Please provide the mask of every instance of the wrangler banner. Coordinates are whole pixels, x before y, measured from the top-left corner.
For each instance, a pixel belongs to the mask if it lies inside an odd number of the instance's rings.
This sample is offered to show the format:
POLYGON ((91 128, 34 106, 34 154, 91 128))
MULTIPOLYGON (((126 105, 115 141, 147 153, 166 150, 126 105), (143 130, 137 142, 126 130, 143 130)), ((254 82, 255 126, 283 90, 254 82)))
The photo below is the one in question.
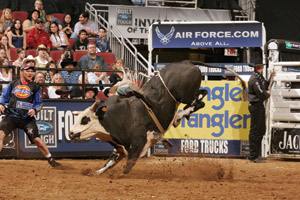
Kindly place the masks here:
MULTIPOLYGON (((189 121, 185 117, 177 128, 171 127, 166 133, 164 137, 170 139, 174 145, 170 150, 164 150, 160 144, 155 146, 154 153, 163 154, 181 154, 191 155, 200 154, 228 156, 239 156, 247 154, 248 144, 248 138, 250 126, 250 115, 248 109, 248 101, 243 100, 243 92, 239 81, 203 81, 200 88, 208 90, 208 94, 204 99, 205 107, 191 114, 189 121)), ((181 112, 185 105, 180 105, 177 113, 181 112)))

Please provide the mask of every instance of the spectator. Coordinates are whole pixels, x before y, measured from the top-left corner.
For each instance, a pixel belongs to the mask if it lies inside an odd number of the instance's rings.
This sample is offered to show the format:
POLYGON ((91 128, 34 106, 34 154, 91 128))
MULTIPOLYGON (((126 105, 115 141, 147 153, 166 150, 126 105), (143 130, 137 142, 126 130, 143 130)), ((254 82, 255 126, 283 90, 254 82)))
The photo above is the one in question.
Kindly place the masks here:
POLYGON ((59 49, 65 48, 70 45, 67 37, 65 33, 64 32, 59 30, 58 25, 56 22, 51 22, 50 25, 50 39, 52 43, 52 47, 59 49))
MULTIPOLYGON (((123 77, 123 72, 112 72, 110 76, 110 81, 112 85, 112 86, 116 84, 117 82, 122 81, 123 77)), ((112 67, 113 70, 118 70, 123 71, 124 69, 124 60, 122 59, 117 59, 116 58, 115 63, 112 67)))
MULTIPOLYGON (((1 68, 0 75, 0 81, 6 81, 10 82, 12 79, 12 69, 10 68, 1 68)), ((5 58, 0 59, 0 66, 7 66, 9 65, 9 61, 7 57, 3 57, 5 58)), ((2 84, 2 90, 8 86, 8 82, 7 84, 2 84)))
MULTIPOLYGON (((41 72, 37 72, 35 76, 34 82, 39 83, 37 84, 41 83, 45 83, 45 77, 44 73, 41 72)), ((41 90, 42 99, 49 99, 48 93, 48 89, 47 86, 43 85, 40 86, 41 90)))
POLYGON ((7 34, 10 29, 12 22, 13 24, 11 9, 7 8, 6 8, 4 9, 3 9, 1 18, 0 19, 0 32, 4 33, 2 34, 7 34))
POLYGON ((27 47, 32 48, 36 48, 40 45, 42 44, 46 46, 50 50, 51 46, 52 48, 52 43, 51 43, 49 34, 44 31, 43 27, 43 23, 42 19, 39 18, 35 20, 35 28, 30 31, 27 35, 27 47))
MULTIPOLYGON (((48 90, 48 94, 50 99, 56 99, 61 97, 55 93, 55 91, 61 89, 62 86, 49 86, 48 90)), ((63 83, 63 79, 60 73, 56 73, 53 78, 52 81, 52 83, 63 83)))
MULTIPOLYGON (((62 76, 65 83, 78 83, 78 79, 81 74, 81 71, 62 71, 60 72, 62 76)), ((77 62, 75 62, 71 59, 64 59, 61 63, 62 68, 67 69, 74 69, 77 64, 77 62)), ((68 89, 71 90, 73 86, 68 86, 68 89)))
POLYGON ((41 44, 42 45, 39 45, 36 51, 37 51, 37 55, 36 60, 37 60, 36 67, 42 68, 46 68, 47 63, 52 60, 49 55, 47 47, 45 45, 41 44))
POLYGON ((58 62, 58 66, 56 67, 61 68, 62 68, 61 66, 61 62, 65 59, 69 59, 74 60, 73 57, 73 50, 70 48, 65 48, 62 54, 61 53, 61 57, 58 62))
POLYGON ((11 31, 9 31, 7 35, 8 39, 8 43, 10 48, 21 48, 26 49, 26 35, 23 31, 21 20, 17 19, 13 22, 13 23, 11 27, 11 31))
POLYGON ((111 51, 109 42, 106 38, 106 34, 107 34, 106 30, 104 28, 100 28, 98 33, 99 37, 99 38, 96 39, 95 42, 97 49, 97 53, 100 52, 109 52, 111 51))
POLYGON ((78 38, 79 34, 79 31, 83 29, 87 31, 89 37, 92 37, 97 35, 97 26, 94 22, 90 21, 89 20, 89 14, 86 12, 82 13, 81 13, 79 17, 79 23, 78 21, 75 25, 74 31, 71 36, 71 38, 78 38))
POLYGON ((25 58, 26 53, 25 49, 21 48, 19 48, 15 51, 17 51, 18 56, 17 60, 13 62, 13 66, 20 67, 22 66, 24 58, 25 58))
MULTIPOLYGON (((102 86, 97 87, 98 91, 105 91, 103 90, 109 88, 107 87, 103 87, 102 84, 109 84, 109 81, 107 77, 105 72, 89 72, 88 75, 88 83, 91 84, 99 84, 102 86)), ((92 68, 95 69, 101 70, 101 66, 100 65, 96 65, 92 68)))
POLYGON ((6 35, 2 35, 0 38, 0 48, 1 48, 5 49, 7 58, 9 59, 10 62, 11 60, 10 50, 8 42, 8 37, 6 35))
MULTIPOLYGON (((82 90, 83 90, 82 86, 73 86, 71 90, 71 91, 70 95, 71 99, 81 99, 83 94, 82 90)), ((82 73, 78 78, 78 83, 81 84, 82 84, 82 73)), ((87 74, 85 74, 85 84, 88 84, 87 74)))
POLYGON ((47 33, 50 33, 51 32, 50 28, 50 24, 54 22, 57 23, 58 29, 61 30, 62 30, 63 25, 64 24, 55 17, 51 15, 47 15, 46 18, 46 22, 44 24, 44 28, 47 33))
POLYGON ((55 91, 56 94, 60 96, 58 99, 71 99, 69 98, 70 92, 67 87, 63 86, 62 87, 62 88, 58 90, 55 91))
POLYGON ((40 16, 40 14, 38 10, 32 10, 32 11, 28 13, 28 17, 23 23, 23 31, 25 31, 25 33, 28 33, 35 28, 35 22, 40 16))
POLYGON ((93 99, 95 100, 98 93, 98 92, 97 88, 89 87, 88 86, 85 90, 85 95, 84 93, 85 99, 93 99))
POLYGON ((89 43, 87 46, 88 50, 88 54, 81 57, 79 61, 79 68, 82 69, 92 69, 93 67, 93 66, 97 65, 97 64, 101 66, 103 70, 107 70, 106 64, 104 59, 96 54, 96 47, 95 43, 89 43))
POLYGON ((29 65, 35 67, 37 65, 37 61, 36 58, 35 58, 31 55, 27 56, 23 61, 23 65, 29 65))
POLYGON ((7 57, 6 52, 6 51, 3 47, 2 49, 0 44, 0 59, 6 57, 7 57))
MULTIPOLYGON (((54 70, 50 70, 48 71, 47 71, 46 75, 45 82, 50 83, 53 79, 54 75, 58 72, 54 70)), ((57 67, 56 63, 54 62, 56 61, 51 60, 53 61, 48 62, 46 66, 47 69, 56 69, 57 67)))
POLYGON ((79 31, 79 38, 78 38, 74 41, 73 48, 76 51, 87 51, 87 46, 89 42, 87 32, 83 29, 79 31))
POLYGON ((46 13, 44 9, 43 11, 43 4, 42 0, 36 0, 34 4, 35 10, 38 10, 40 14, 39 18, 41 18, 45 23, 46 19, 46 13))
POLYGON ((62 31, 66 34, 68 38, 70 38, 72 33, 73 33, 74 29, 74 24, 72 22, 72 18, 70 14, 65 14, 65 15, 63 19, 63 27, 62 31))

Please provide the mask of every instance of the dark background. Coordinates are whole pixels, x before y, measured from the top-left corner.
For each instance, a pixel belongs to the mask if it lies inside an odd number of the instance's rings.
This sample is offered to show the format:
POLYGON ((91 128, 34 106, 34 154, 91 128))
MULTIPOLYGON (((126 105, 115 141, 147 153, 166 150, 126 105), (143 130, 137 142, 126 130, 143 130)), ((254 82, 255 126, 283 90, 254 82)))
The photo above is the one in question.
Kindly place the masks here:
POLYGON ((257 0, 256 5, 256 20, 263 22, 266 29, 267 35, 267 41, 271 39, 280 39, 296 41, 300 41, 300 1, 298 0, 257 0))
MULTIPOLYGON (((299 0, 257 0, 255 6, 256 20, 264 23, 267 34, 267 41, 271 39, 282 39, 287 40, 300 41, 300 11, 299 0)), ((133 4, 130 0, 43 0, 44 10, 48 13, 69 13, 76 18, 80 13, 84 12, 85 4, 87 2, 97 4, 108 4, 131 5, 133 4)), ((197 5, 201 8, 222 9, 232 9, 236 10, 239 9, 236 0, 199 0, 197 5)), ((33 9, 35 0, 0 0, 0 9, 9 8, 13 11, 17 10, 22 11, 29 11, 33 9)))

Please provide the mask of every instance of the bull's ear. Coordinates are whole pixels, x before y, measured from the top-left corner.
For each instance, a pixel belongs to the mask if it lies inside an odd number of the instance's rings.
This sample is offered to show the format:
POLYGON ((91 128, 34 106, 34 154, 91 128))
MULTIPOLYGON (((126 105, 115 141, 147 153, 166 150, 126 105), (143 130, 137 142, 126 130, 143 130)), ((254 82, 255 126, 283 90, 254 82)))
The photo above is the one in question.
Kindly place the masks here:
POLYGON ((100 103, 100 99, 97 99, 95 102, 90 108, 91 111, 95 112, 98 107, 100 103))
POLYGON ((78 111, 74 111, 71 113, 75 116, 77 116, 82 112, 78 111))

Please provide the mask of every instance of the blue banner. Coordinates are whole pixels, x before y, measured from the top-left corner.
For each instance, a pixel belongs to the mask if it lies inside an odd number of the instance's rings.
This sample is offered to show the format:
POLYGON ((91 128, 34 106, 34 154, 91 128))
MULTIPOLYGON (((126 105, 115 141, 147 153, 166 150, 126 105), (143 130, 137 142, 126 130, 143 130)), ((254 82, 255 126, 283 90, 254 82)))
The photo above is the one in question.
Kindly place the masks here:
MULTIPOLYGON (((254 71, 253 67, 250 67, 248 63, 206 63, 213 66, 218 66, 225 67, 229 69, 233 70, 239 74, 240 75, 252 75, 250 74, 254 71)), ((200 69, 202 74, 204 75, 213 76, 220 76, 225 75, 230 76, 234 76, 232 72, 223 69, 215 68, 210 68, 203 66, 197 65, 200 69)), ((155 70, 160 70, 170 63, 155 63, 154 66, 155 70)), ((253 63, 250 64, 253 65, 253 63)))
MULTIPOLYGON (((101 156, 101 152, 112 152, 113 148, 110 144, 94 138, 77 142, 72 141, 69 137, 69 133, 71 128, 75 122, 76 118, 72 113, 74 111, 82 111, 91 106, 93 102, 45 102, 43 109, 36 115, 37 125, 39 129, 41 138, 47 145, 51 153, 55 153, 56 156, 62 155, 66 156, 67 155, 74 157, 88 156, 90 152, 99 152, 99 156, 101 156)), ((26 135, 23 131, 20 131, 19 137, 20 135, 19 145, 21 152, 26 158, 26 153, 31 152, 39 152, 35 144, 31 144, 26 135)), ((42 154, 37 154, 38 158, 42 154)))
POLYGON ((152 29, 152 47, 155 48, 218 48, 241 47, 261 47, 263 43, 263 32, 262 23, 257 22, 249 23, 215 23, 189 24, 153 24, 152 29))
POLYGON ((195 139, 168 139, 174 145, 170 149, 166 149, 164 145, 161 143, 156 144, 153 149, 153 155, 165 155, 182 156, 186 155, 187 156, 218 156, 222 157, 235 156, 249 156, 249 145, 248 141, 234 140, 217 140, 195 139))

